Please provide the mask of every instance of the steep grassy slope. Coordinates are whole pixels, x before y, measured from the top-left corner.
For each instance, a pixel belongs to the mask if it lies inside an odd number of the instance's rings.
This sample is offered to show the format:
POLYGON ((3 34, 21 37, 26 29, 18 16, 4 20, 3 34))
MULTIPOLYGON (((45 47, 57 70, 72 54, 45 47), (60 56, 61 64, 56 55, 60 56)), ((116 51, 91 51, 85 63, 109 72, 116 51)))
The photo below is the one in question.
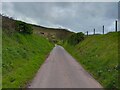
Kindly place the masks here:
POLYGON ((48 41, 56 42, 58 40, 63 39, 73 33, 65 29, 50 28, 34 25, 30 24, 32 27, 33 31, 33 35, 21 34, 16 30, 16 20, 13 19, 5 16, 0 15, 2 18, 2 27, 3 31, 2 38, 2 59, 3 83, 2 81, 3 87, 24 87, 28 81, 29 80, 32 78, 40 66, 44 61, 48 54, 51 50, 53 48, 53 44, 48 41), (46 38, 48 39, 45 39, 46 38))
POLYGON ((10 88, 25 87, 25 86, 34 76, 37 71, 40 67, 40 66, 44 61, 47 57, 47 56, 53 47, 53 44, 52 44, 46 39, 40 36, 33 34, 32 35, 22 34, 16 32, 16 33, 9 34, 5 32, 7 30, 3 30, 2 39, 2 63, 3 69, 2 67, 3 73, 2 71, 3 77, 2 76, 3 82, 2 81, 3 88, 10 88))
POLYGON ((83 41, 77 45, 76 46, 72 46, 67 43, 64 44, 65 49, 70 53, 71 53, 72 56, 76 58, 79 63, 83 65, 83 67, 91 73, 94 77, 95 78, 101 83, 103 87, 108 88, 114 88, 118 87, 118 69, 120 69, 118 63, 118 33, 109 33, 105 35, 94 35, 86 37, 84 41, 83 41))

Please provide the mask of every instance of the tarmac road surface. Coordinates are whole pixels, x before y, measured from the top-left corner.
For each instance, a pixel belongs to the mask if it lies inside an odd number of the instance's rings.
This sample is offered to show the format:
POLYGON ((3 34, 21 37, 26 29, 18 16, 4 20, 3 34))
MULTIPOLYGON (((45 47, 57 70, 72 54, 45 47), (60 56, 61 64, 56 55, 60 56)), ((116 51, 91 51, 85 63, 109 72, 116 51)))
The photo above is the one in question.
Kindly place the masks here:
POLYGON ((38 71, 36 75, 32 81, 29 85, 28 88, 102 88, 102 87, 88 72, 84 70, 80 64, 67 52, 65 51, 63 47, 56 45, 55 46, 51 52, 49 56, 41 67, 38 71))

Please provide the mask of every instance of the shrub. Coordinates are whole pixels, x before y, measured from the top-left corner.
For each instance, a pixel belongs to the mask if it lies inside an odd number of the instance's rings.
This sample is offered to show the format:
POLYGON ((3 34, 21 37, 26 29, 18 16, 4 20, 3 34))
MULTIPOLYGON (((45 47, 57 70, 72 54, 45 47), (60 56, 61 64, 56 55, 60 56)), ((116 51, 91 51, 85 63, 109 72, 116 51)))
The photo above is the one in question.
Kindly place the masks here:
POLYGON ((16 21, 16 30, 21 33, 32 34, 33 32, 32 26, 24 22, 18 21, 16 21))
POLYGON ((84 40, 84 34, 81 32, 77 33, 75 33, 71 35, 68 39, 68 43, 72 45, 76 45, 77 44, 83 40, 84 40))

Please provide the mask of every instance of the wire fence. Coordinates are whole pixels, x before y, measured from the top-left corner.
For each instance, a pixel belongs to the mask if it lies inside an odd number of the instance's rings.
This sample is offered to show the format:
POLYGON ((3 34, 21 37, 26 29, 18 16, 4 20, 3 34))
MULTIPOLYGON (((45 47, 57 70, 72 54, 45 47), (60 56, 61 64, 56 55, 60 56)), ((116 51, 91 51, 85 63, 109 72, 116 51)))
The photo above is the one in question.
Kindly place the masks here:
MULTIPOLYGON (((114 32, 118 32, 118 21, 116 19, 115 24, 115 28, 114 32)), ((105 34, 105 26, 103 25, 102 27, 101 34, 105 34)), ((93 35, 97 34, 96 31, 95 27, 93 30, 93 35)), ((90 31, 86 31, 85 33, 87 36, 92 34, 88 32, 90 31)))

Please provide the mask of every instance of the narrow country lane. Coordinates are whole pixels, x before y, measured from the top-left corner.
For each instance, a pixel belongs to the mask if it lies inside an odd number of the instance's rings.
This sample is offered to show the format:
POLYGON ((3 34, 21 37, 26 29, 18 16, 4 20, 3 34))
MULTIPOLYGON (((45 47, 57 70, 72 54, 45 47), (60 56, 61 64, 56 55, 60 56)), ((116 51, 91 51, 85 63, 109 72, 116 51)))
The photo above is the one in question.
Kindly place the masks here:
POLYGON ((70 54, 65 51, 63 47, 56 45, 45 62, 38 71, 38 72, 31 83, 30 84, 28 88, 102 88, 102 86, 93 78, 92 78, 90 74, 85 71, 82 67, 70 54))

